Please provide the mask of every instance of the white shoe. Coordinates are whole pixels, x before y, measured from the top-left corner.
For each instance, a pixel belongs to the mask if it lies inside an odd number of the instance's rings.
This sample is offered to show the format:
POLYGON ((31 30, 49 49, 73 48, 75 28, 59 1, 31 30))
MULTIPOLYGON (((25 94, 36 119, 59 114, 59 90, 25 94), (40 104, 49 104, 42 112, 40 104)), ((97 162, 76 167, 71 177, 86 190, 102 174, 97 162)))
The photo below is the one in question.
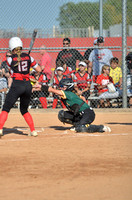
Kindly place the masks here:
POLYGON ((111 131, 110 127, 106 126, 104 126, 103 129, 104 132, 111 132, 111 131))
POLYGON ((74 132, 75 131, 75 127, 73 127, 69 129, 71 130, 69 131, 73 131, 74 132))
POLYGON ((0 129, 0 137, 3 136, 3 129, 0 129))
POLYGON ((38 136, 37 131, 33 130, 35 131, 30 132, 29 136, 34 136, 34 137, 38 136))

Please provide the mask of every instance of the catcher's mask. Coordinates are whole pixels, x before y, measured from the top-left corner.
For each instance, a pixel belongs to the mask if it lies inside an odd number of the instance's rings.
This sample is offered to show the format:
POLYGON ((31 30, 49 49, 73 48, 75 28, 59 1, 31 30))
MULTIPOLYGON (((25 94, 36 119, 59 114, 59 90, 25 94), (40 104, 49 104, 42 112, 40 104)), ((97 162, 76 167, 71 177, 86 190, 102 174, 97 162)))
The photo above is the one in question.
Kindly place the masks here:
POLYGON ((62 88, 65 86, 67 87, 66 90, 67 91, 72 91, 74 88, 74 84, 72 79, 70 78, 64 78, 66 79, 62 79, 59 84, 59 87, 62 88))

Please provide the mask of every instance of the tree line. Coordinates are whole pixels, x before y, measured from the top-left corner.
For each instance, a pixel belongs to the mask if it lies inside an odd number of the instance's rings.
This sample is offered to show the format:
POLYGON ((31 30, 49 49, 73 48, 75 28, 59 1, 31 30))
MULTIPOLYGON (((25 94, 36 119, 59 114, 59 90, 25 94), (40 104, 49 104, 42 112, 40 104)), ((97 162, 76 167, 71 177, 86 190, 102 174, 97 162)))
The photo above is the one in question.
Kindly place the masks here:
MULTIPOLYGON (((81 2, 77 3, 69 2, 60 7, 59 17, 58 18, 59 24, 61 28, 87 28, 90 26, 94 26, 94 29, 99 29, 99 1, 97 2, 81 2)), ((110 25, 118 24, 122 23, 122 0, 104 0, 103 3, 103 27, 104 29, 108 29, 110 25)), ((132 0, 127 0, 127 23, 128 25, 132 25, 132 0)))

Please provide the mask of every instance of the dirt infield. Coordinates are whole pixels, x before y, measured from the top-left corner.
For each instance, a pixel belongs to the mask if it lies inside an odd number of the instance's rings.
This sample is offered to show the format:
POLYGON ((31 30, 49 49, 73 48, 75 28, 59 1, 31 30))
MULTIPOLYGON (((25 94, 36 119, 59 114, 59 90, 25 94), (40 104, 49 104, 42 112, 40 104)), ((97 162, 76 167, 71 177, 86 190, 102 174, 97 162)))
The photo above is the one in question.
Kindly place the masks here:
POLYGON ((105 124, 111 127, 112 131, 111 133, 96 133, 92 134, 84 133, 72 133, 69 129, 70 125, 63 125, 57 118, 57 110, 49 111, 42 109, 40 110, 30 111, 34 119, 36 128, 39 135, 37 138, 27 136, 29 129, 23 118, 17 110, 12 110, 4 127, 4 135, 0 140, 0 200, 132 200, 132 109, 120 110, 105 110, 96 111, 96 119, 94 124, 105 124))

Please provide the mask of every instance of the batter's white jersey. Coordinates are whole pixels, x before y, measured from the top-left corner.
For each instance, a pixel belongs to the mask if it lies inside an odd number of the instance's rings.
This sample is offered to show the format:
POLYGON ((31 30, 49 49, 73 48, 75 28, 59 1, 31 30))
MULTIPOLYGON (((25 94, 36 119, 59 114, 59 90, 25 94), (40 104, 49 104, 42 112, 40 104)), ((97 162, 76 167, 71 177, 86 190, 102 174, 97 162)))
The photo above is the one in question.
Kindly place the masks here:
POLYGON ((89 61, 93 63, 93 75, 99 75, 101 74, 102 66, 105 64, 110 65, 110 60, 113 56, 112 52, 110 51, 112 50, 106 49, 94 49, 91 53, 90 52, 89 61))

